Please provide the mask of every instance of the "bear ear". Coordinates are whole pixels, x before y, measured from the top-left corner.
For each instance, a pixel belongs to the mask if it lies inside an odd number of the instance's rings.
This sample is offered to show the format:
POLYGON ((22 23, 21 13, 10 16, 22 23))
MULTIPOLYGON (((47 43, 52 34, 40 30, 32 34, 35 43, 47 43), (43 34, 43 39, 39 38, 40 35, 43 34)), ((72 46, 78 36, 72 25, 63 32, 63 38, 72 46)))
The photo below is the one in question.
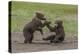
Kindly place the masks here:
POLYGON ((62 24, 64 22, 61 20, 57 20, 56 19, 55 24, 62 24))
POLYGON ((43 14, 41 11, 37 11, 34 13, 39 14, 43 14))

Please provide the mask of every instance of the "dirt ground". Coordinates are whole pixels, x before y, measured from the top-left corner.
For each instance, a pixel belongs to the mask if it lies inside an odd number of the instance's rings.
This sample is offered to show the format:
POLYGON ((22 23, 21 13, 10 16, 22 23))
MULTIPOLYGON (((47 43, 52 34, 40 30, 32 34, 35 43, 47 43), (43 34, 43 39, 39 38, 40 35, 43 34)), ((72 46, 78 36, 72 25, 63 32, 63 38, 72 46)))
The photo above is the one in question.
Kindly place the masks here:
POLYGON ((22 32, 12 32, 12 36, 11 34, 12 40, 12 52, 14 53, 27 52, 33 52, 44 51, 48 51, 61 50, 75 49, 79 48, 78 47, 78 45, 77 36, 70 36, 70 38, 68 33, 68 38, 66 34, 65 39, 65 41, 63 43, 55 44, 54 43, 50 44, 49 41, 45 41, 41 39, 44 37, 48 37, 47 36, 53 33, 45 32, 44 35, 42 35, 38 32, 35 32, 34 37, 33 43, 31 44, 26 44, 22 43, 24 42, 24 37, 22 32))

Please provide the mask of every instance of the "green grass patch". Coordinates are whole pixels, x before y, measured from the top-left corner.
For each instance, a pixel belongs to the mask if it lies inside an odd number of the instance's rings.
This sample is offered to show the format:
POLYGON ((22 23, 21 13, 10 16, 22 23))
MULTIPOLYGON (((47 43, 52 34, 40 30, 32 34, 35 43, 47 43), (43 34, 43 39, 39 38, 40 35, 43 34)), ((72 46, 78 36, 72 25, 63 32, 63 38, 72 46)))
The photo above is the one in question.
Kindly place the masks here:
MULTIPOLYGON (((75 33, 77 33, 77 27, 78 27, 77 23, 78 25, 77 20, 77 5, 71 5, 57 4, 48 4, 44 3, 46 4, 42 3, 36 3, 22 2, 12 2, 12 7, 11 11, 12 9, 11 14, 11 28, 12 28, 11 32, 22 32, 24 25, 31 21, 33 16, 35 12, 35 11, 40 10, 42 10, 45 15, 45 16, 49 17, 47 19, 51 21, 53 23, 50 25, 54 26, 54 22, 57 16, 61 16, 59 17, 63 20, 64 24, 64 27, 66 32, 75 33)), ((47 32, 49 30, 47 28, 43 28, 45 29, 43 30, 47 32)))

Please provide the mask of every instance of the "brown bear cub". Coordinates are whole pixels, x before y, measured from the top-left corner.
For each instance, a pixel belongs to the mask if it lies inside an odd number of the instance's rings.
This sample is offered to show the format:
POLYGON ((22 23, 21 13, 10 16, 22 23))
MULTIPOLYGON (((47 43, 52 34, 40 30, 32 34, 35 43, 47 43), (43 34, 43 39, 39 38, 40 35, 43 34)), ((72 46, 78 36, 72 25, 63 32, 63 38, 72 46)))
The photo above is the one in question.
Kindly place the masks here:
POLYGON ((23 32, 24 38, 25 38, 24 43, 32 43, 33 37, 34 37, 33 34, 35 31, 40 31, 41 33, 42 34, 43 34, 42 27, 44 27, 46 23, 42 23, 41 20, 45 20, 44 21, 47 19, 43 16, 45 15, 39 12, 36 12, 35 18, 34 16, 32 20, 32 21, 25 25, 24 30, 23 28, 23 32))
POLYGON ((50 26, 50 24, 47 25, 47 27, 50 31, 51 32, 55 32, 56 34, 55 36, 54 34, 47 37, 48 38, 43 38, 43 40, 50 40, 50 43, 60 43, 64 41, 65 35, 63 24, 63 21, 61 20, 56 20, 55 22, 55 26, 54 27, 50 26))

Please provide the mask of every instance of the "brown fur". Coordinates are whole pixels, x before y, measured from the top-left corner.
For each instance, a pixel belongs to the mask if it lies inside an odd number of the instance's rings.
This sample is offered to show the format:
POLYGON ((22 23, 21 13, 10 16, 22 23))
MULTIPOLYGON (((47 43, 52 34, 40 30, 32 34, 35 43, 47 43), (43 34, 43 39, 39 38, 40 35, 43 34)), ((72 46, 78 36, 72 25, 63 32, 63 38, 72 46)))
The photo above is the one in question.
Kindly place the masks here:
POLYGON ((32 43, 33 37, 34 37, 33 34, 35 31, 40 31, 41 33, 42 34, 43 34, 42 27, 44 27, 43 22, 42 24, 41 20, 46 20, 44 17, 44 15, 42 13, 36 12, 36 16, 32 19, 32 21, 25 25, 24 30, 23 28, 23 32, 24 38, 25 38, 24 43, 32 43))
POLYGON ((50 40, 51 44, 52 42, 57 43, 62 43, 60 42, 64 41, 65 34, 63 24, 64 23, 60 20, 56 20, 55 23, 56 25, 53 27, 48 24, 47 26, 48 28, 51 32, 55 32, 56 34, 57 35, 52 35, 46 38, 43 38, 43 40, 50 40))

